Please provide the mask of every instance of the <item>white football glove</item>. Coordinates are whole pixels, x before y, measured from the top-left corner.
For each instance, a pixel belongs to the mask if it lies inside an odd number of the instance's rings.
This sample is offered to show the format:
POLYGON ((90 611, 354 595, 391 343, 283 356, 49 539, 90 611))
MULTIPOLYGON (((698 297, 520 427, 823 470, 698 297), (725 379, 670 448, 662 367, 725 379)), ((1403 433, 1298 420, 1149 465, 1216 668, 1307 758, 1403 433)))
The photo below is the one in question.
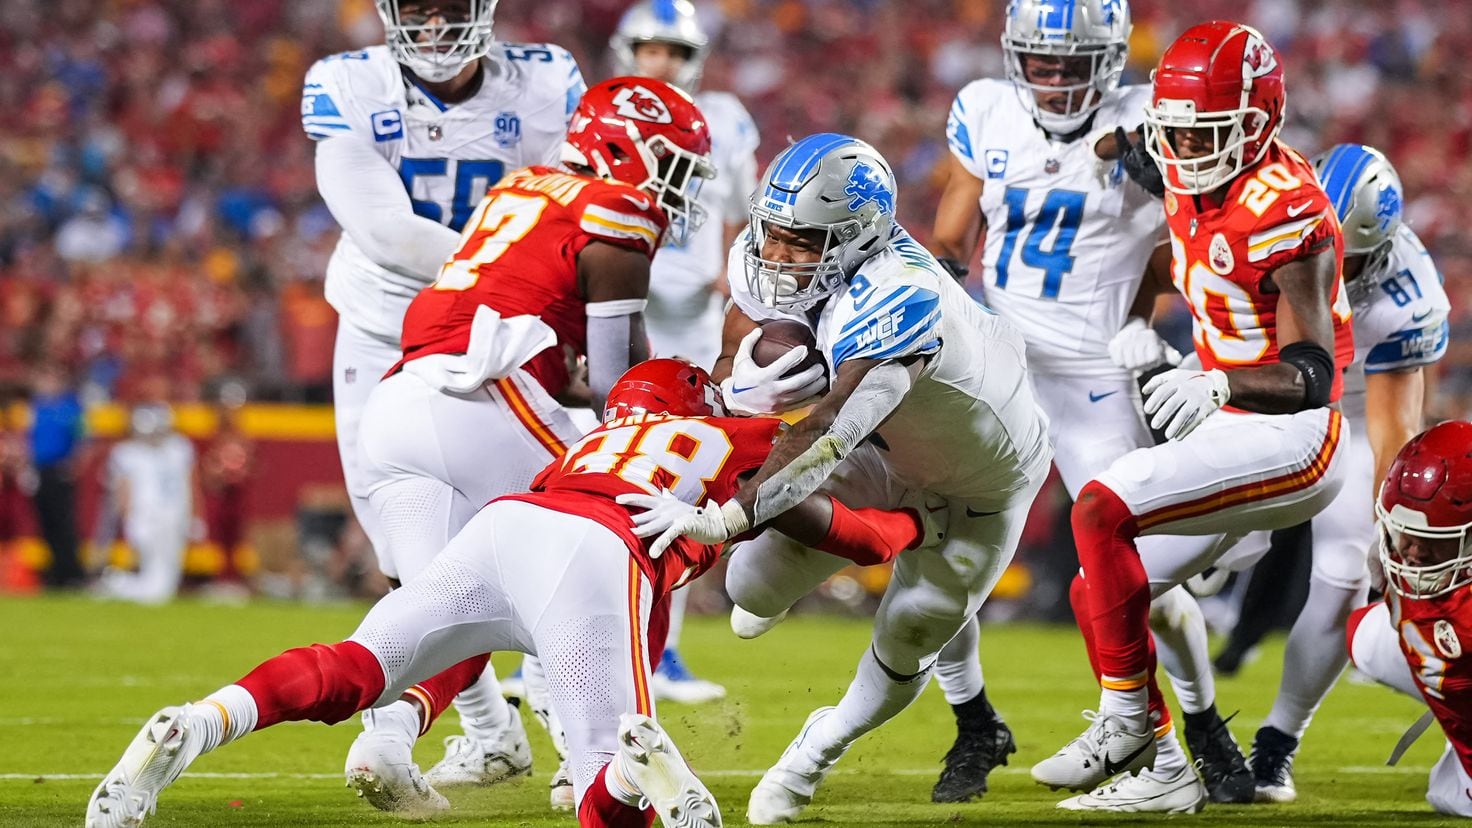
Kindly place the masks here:
POLYGON ((806 345, 794 348, 765 367, 758 366, 751 357, 755 344, 761 337, 762 329, 758 326, 744 337, 734 358, 732 374, 720 384, 724 404, 728 411, 751 415, 779 413, 798 408, 798 404, 826 390, 822 365, 814 365, 792 377, 783 377, 784 373, 804 360, 808 352, 806 345))
POLYGON ((1169 440, 1181 440, 1197 427, 1206 417, 1226 404, 1230 397, 1228 378, 1219 368, 1204 372, 1174 368, 1151 377, 1142 390, 1146 397, 1143 408, 1147 415, 1153 415, 1150 422, 1152 429, 1162 429, 1169 440))
POLYGON ((1148 371, 1162 365, 1177 366, 1181 361, 1181 354, 1168 343, 1141 317, 1131 317, 1124 326, 1108 343, 1108 352, 1111 359, 1116 365, 1126 370, 1139 372, 1148 371))
POLYGON ((687 536, 699 543, 708 544, 720 543, 750 528, 750 519, 735 499, 719 505, 713 499, 700 508, 684 502, 666 490, 657 495, 649 495, 633 493, 620 495, 615 500, 621 505, 646 508, 645 512, 633 515, 635 535, 642 538, 660 535, 651 545, 648 554, 653 559, 658 559, 680 536, 687 536))

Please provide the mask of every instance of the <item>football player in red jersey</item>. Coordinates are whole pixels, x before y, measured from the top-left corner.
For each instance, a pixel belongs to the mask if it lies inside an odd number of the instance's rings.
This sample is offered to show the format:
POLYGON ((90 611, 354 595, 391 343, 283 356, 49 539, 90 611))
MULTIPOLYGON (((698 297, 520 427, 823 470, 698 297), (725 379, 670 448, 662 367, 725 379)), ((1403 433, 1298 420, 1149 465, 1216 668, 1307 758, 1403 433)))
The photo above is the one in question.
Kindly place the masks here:
MULTIPOLYGON (((512 173, 491 188, 464 226, 459 247, 443 265, 437 279, 413 300, 404 317, 401 360, 373 390, 363 411, 358 441, 362 487, 382 530, 375 548, 383 572, 400 583, 413 579, 483 504, 500 495, 525 490, 538 470, 581 434, 559 400, 571 402, 569 365, 586 355, 594 411, 622 371, 649 356, 642 321, 652 258, 663 240, 683 238, 702 218, 692 199, 702 178, 711 176, 709 134, 702 115, 685 93, 656 79, 614 78, 590 88, 571 117, 560 167, 533 166, 512 173)), ((344 774, 369 802, 384 810, 425 809, 445 802, 432 787, 489 783, 528 772, 531 758, 518 712, 505 703, 491 675, 464 692, 456 705, 474 726, 448 743, 445 758, 420 777, 408 751, 415 735, 390 712, 365 715, 365 732, 350 751, 344 774)))
MULTIPOLYGON (((1282 66, 1259 32, 1239 24, 1215 21, 1188 28, 1165 52, 1153 76, 1152 104, 1146 111, 1145 147, 1164 175, 1174 283, 1191 308, 1201 369, 1168 369, 1145 384, 1144 411, 1170 440, 1163 445, 1131 451, 1083 488, 1071 516, 1082 569, 1070 596, 1103 697, 1086 733, 1031 769, 1035 780, 1050 787, 1089 791, 1113 776, 1153 766, 1158 751, 1181 751, 1154 680, 1154 653, 1147 623, 1150 599, 1204 568, 1245 531, 1286 527, 1310 518, 1330 502, 1342 484, 1344 424, 1335 404, 1342 388, 1340 372, 1354 360, 1349 308, 1340 273, 1342 239, 1338 221, 1308 162, 1277 139, 1285 104, 1282 66), (1230 541, 1192 560, 1142 560, 1135 540, 1144 534, 1220 534, 1230 541)), ((1205 805, 1189 764, 1170 763, 1180 768, 1173 778, 1130 777, 1061 803, 1067 809, 1195 811, 1205 805)))
MULTIPOLYGON (((426 727, 480 667, 471 657, 497 649, 539 654, 562 716, 582 826, 649 826, 657 812, 667 824, 694 827, 722 825, 716 804, 655 720, 648 678, 664 642, 650 618, 674 589, 699 576, 717 561, 721 548, 681 539, 665 550, 640 537, 662 532, 681 510, 670 507, 732 497, 742 476, 758 470, 783 423, 774 417, 728 418, 719 404, 720 392, 703 369, 675 359, 648 361, 629 370, 609 392, 605 422, 538 474, 530 492, 499 498, 481 509, 425 571, 377 603, 348 641, 289 650, 197 703, 163 709, 151 718, 88 802, 88 828, 137 825, 156 805, 157 795, 202 753, 284 720, 341 721, 365 707, 409 705, 417 728, 426 727)), ((914 510, 849 509, 826 495, 813 495, 770 524, 813 547, 865 564, 887 561, 904 549, 938 542, 947 517, 914 510)))
POLYGON ((1350 616, 1348 631, 1349 656, 1357 668, 1378 681, 1426 702, 1449 742, 1441 758, 1431 770, 1426 798, 1438 813, 1472 818, 1472 660, 1463 656, 1464 643, 1472 647, 1472 503, 1472 422, 1452 421, 1439 424, 1414 438, 1399 452, 1380 489, 1376 505, 1380 528, 1379 557, 1389 588, 1385 600, 1357 610, 1350 616))

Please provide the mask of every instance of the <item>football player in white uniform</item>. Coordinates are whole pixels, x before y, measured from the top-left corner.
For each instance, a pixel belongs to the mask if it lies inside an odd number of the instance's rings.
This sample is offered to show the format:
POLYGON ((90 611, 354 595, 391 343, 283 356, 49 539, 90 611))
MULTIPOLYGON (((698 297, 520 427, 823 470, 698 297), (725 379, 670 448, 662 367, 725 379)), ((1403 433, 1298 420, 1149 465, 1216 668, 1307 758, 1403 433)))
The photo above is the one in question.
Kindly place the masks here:
MULTIPOLYGON (((645 322, 653 356, 681 356, 709 370, 720 351, 726 251, 745 225, 748 199, 756 184, 758 133, 752 118, 734 94, 718 91, 697 91, 710 43, 700 25, 693 5, 687 0, 642 0, 626 10, 610 42, 619 74, 649 76, 679 86, 692 94, 711 131, 712 159, 719 176, 703 184, 697 199, 711 218, 683 244, 666 244, 653 261, 645 322)), ((722 698, 726 691, 721 685, 694 677, 679 658, 678 647, 688 593, 679 589, 671 595, 670 625, 666 649, 651 683, 656 699, 695 704, 722 698)))
MULTIPOLYGON (((1255 738, 1250 762, 1258 801, 1289 802, 1296 798, 1292 761, 1315 710, 1331 688, 1349 657, 1342 645, 1349 613, 1365 603, 1370 580, 1365 554, 1378 552, 1371 506, 1374 481, 1383 480, 1398 451, 1421 430, 1424 398, 1424 369, 1438 361, 1447 350, 1449 302, 1436 267, 1416 234, 1402 222, 1403 187, 1392 165, 1377 149, 1344 143, 1314 158, 1314 168, 1336 211, 1344 232, 1344 277, 1353 311, 1355 361, 1346 371, 1342 410, 1351 423, 1350 464, 1344 487, 1330 506, 1312 519, 1313 557, 1308 598, 1288 637, 1278 695, 1255 738)), ((1185 675, 1170 675, 1178 696, 1211 687, 1205 628, 1199 617, 1181 619, 1167 613, 1164 620, 1176 627, 1200 626, 1194 634, 1161 636, 1161 657, 1168 670, 1181 669, 1185 675), (1182 653, 1166 654, 1173 641, 1200 642, 1182 653)), ((1251 534, 1215 564, 1225 570, 1242 570, 1259 560, 1268 549, 1268 533, 1251 534)))
MULTIPOLYGON (((950 174, 935 221, 932 248, 953 273, 961 277, 985 229, 982 257, 984 302, 1024 332, 1029 372, 1037 398, 1048 415, 1056 465, 1070 498, 1119 456, 1153 441, 1141 413, 1135 373, 1180 357, 1148 327, 1158 285, 1168 284, 1170 257, 1159 200, 1126 175, 1113 135, 1140 123, 1151 94, 1150 85, 1119 86, 1131 27, 1128 4, 1121 0, 1019 0, 1008 7, 1002 40, 1008 80, 978 79, 960 90, 949 116, 950 174)), ((986 793, 988 772, 1016 749, 1010 732, 987 700, 977 650, 979 624, 972 622, 941 654, 936 677, 957 719, 957 736, 931 797, 938 802, 965 801, 986 793)), ((1252 788, 1244 759, 1213 707, 1187 710, 1187 737, 1215 796, 1222 801, 1250 801, 1252 788)), ((1116 792, 1134 798, 1166 779, 1204 797, 1201 780, 1183 770, 1189 762, 1174 737, 1162 738, 1156 767, 1116 792)), ((1217 539, 1159 536, 1140 543, 1205 548, 1217 539)), ((1180 591, 1182 612, 1200 619, 1200 608, 1180 591)))
MULTIPOLYGON (((491 30, 496 0, 375 0, 387 34, 387 45, 330 56, 315 63, 306 76, 301 107, 303 128, 315 143, 318 191, 344 231, 327 267, 326 297, 340 315, 334 357, 334 406, 340 455, 354 512, 382 556, 383 535, 367 502, 357 444, 362 411, 375 384, 400 358, 400 334, 405 310, 419 290, 434 281, 441 265, 458 246, 459 231, 487 190, 511 169, 558 161, 569 117, 586 87, 572 55, 558 46, 497 43, 491 30)), ((505 703, 488 668, 486 677, 456 700, 467 730, 492 737, 481 743, 506 743, 505 755, 490 763, 508 774, 523 772, 530 763, 519 721, 505 703)), ((387 574, 395 575, 391 562, 379 561, 387 574)), ((365 727, 372 731, 372 711, 364 715, 365 727)))
MULTIPOLYGON (((907 492, 922 493, 935 513, 949 505, 945 539, 934 553, 898 561, 852 686, 836 706, 819 708, 751 794, 747 815, 754 825, 789 821, 802 812, 831 768, 855 741, 910 705, 928 681, 938 652, 974 615, 1015 552, 1024 519, 1051 463, 1046 418, 1036 404, 1026 374, 1023 341, 1011 324, 972 301, 932 256, 895 222, 895 181, 887 163, 872 147, 847 135, 817 134, 800 140, 775 158, 751 200, 751 226, 733 249, 728 270, 734 304, 726 316, 722 359, 716 363, 728 409, 750 413, 789 410, 824 387, 821 366, 782 378, 807 352, 800 347, 762 369, 751 359, 761 321, 787 319, 809 325, 834 381, 830 390, 808 416, 780 439, 762 470, 731 501, 707 504, 671 529, 697 537, 732 537, 768 512, 819 488, 865 506, 894 503, 907 492)), ((727 570, 727 590, 738 606, 731 620, 738 634, 750 638, 775 625, 793 603, 845 564, 840 560, 766 532, 735 549, 727 570)))

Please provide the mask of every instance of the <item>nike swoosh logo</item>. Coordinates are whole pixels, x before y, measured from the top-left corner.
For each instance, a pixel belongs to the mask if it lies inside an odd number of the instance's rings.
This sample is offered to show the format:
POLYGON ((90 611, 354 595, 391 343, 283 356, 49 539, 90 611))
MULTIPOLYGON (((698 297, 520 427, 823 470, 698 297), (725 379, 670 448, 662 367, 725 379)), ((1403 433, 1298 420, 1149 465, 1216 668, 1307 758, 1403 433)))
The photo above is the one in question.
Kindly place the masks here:
POLYGON ((646 198, 639 199, 629 194, 626 193, 621 195, 639 210, 641 211, 648 210, 652 203, 646 198))
POLYGON ((743 393, 752 390, 758 386, 740 387, 735 387, 733 384, 732 391, 732 395, 743 393))
POLYGON ((1412 319, 1413 323, 1418 323, 1426 319, 1432 312, 1428 310, 1421 313, 1412 315, 1412 319))
POLYGON ((1119 764, 1115 764, 1110 756, 1106 753, 1104 760, 1104 769, 1107 777, 1112 777, 1124 772, 1131 762, 1141 755, 1151 744, 1151 740, 1147 740, 1127 756, 1119 764))
POLYGON ((1117 390, 1100 394, 1090 391, 1088 395, 1090 402, 1097 402, 1119 392, 1117 390))
POLYGON ((1289 217, 1296 217, 1309 207, 1312 202, 1311 200, 1285 209, 1289 217))
POLYGON ((977 518, 993 516, 1000 514, 1000 511, 986 512, 979 512, 972 510, 969 506, 965 508, 966 517, 977 518))

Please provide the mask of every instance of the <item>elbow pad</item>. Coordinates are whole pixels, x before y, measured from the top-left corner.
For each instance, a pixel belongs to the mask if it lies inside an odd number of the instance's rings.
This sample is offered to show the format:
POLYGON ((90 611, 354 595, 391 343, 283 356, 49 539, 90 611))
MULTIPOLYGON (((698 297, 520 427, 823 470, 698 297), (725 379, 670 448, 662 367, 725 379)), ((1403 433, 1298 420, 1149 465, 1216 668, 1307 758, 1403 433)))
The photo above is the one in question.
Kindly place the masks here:
POLYGON ((1280 348, 1279 357, 1281 362, 1292 365, 1299 370, 1303 377, 1305 390, 1304 399, 1304 410, 1322 407, 1330 403, 1330 396, 1333 385, 1335 368, 1333 358, 1329 352, 1318 344, 1307 341, 1299 341, 1280 348))

